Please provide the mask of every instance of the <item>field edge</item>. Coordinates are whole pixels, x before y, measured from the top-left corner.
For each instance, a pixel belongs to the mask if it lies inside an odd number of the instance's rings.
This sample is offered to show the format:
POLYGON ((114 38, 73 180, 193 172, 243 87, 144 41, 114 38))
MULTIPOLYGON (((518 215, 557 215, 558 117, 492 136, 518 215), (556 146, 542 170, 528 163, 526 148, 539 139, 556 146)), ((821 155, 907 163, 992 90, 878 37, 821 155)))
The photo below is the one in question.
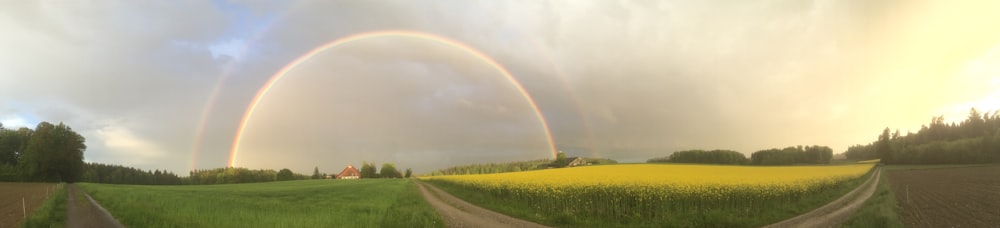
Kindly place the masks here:
POLYGON ((882 173, 875 192, 841 227, 885 227, 894 228, 903 227, 900 217, 901 208, 897 202, 895 194, 892 192, 887 175, 882 173))
POLYGON ((30 217, 29 217, 22 223, 22 227, 65 227, 67 209, 66 208, 68 192, 67 192, 65 183, 61 183, 57 185, 56 190, 52 193, 51 197, 44 202, 42 206, 35 210, 30 217))

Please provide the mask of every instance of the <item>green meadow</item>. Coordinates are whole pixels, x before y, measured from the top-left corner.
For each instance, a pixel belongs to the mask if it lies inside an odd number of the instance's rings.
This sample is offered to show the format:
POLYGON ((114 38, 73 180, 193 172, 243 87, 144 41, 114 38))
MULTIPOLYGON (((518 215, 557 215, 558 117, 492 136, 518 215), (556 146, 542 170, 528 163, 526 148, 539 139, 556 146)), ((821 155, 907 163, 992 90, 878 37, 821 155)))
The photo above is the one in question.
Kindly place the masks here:
POLYGON ((413 181, 406 179, 363 179, 359 180, 309 180, 243 184, 180 186, 115 185, 83 183, 77 184, 104 206, 116 218, 127 227, 443 227, 442 220, 421 196, 413 181))

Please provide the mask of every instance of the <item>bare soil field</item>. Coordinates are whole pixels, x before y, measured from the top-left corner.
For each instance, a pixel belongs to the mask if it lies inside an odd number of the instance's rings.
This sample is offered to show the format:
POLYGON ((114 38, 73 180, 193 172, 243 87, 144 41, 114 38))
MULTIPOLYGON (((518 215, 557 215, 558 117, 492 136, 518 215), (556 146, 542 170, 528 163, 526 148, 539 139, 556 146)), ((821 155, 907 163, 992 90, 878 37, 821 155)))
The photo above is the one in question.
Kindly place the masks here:
POLYGON ((901 217, 905 226, 910 227, 994 227, 1000 223, 1000 164, 989 166, 927 169, 895 170, 887 172, 888 177, 894 193, 903 210, 901 217))
POLYGON ((56 184, 50 183, 20 183, 0 182, 0 228, 16 227, 21 224, 25 216, 25 211, 29 217, 32 212, 39 208, 53 191, 56 184), (22 199, 24 200, 22 205, 22 199))

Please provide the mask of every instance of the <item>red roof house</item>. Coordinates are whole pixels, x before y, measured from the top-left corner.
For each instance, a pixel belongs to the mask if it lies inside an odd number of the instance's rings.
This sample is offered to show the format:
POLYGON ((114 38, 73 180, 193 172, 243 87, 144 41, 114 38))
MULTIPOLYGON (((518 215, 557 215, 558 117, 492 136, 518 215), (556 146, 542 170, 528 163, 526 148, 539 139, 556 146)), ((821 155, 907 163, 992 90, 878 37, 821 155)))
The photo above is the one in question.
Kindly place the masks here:
POLYGON ((360 173, 356 168, 351 165, 348 165, 345 169, 336 176, 337 179, 360 179, 360 173))

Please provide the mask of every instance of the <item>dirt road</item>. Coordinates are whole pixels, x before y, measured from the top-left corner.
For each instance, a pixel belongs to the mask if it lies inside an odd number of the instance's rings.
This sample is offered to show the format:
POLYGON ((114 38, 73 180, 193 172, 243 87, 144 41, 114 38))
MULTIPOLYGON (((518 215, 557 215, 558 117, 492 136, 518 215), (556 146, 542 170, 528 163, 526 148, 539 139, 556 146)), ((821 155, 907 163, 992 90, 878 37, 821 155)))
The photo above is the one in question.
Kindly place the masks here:
POLYGON ((447 227, 547 227, 542 225, 535 223, 515 218, 485 209, 471 204, 455 197, 431 185, 416 181, 416 183, 420 190, 423 196, 436 211, 442 216, 447 227))
POLYGON ((72 228, 106 228, 120 228, 124 226, 116 220, 102 207, 88 195, 73 184, 67 184, 68 189, 67 208, 67 220, 66 226, 72 228))
POLYGON ((880 177, 881 168, 876 167, 876 169, 869 179, 857 188, 834 201, 828 204, 807 213, 767 226, 768 228, 773 227, 838 227, 850 217, 875 191, 880 177))

